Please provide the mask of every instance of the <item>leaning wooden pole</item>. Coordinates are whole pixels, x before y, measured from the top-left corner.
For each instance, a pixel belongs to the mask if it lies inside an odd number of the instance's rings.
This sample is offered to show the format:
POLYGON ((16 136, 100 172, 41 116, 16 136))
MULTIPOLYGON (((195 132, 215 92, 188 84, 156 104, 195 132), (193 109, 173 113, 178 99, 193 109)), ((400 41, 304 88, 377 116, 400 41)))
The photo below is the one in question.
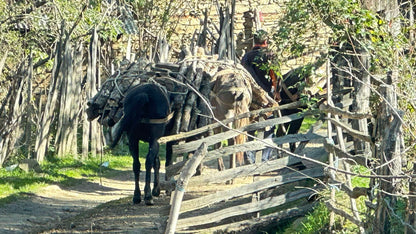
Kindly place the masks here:
MULTIPOLYGON (((343 132, 341 127, 336 125, 335 125, 337 136, 338 144, 340 148, 343 152, 347 152, 343 136, 343 132)), ((350 197, 351 210, 353 214, 354 219, 358 221, 357 224, 361 223, 361 219, 359 215, 355 198, 350 197)), ((351 176, 347 174, 345 174, 346 181, 345 182, 347 187, 352 190, 353 189, 351 180, 351 176)), ((350 172, 350 167, 349 163, 344 160, 343 159, 343 163, 346 171, 350 172)), ((332 98, 328 97, 327 101, 329 106, 333 108, 335 107, 332 98)), ((336 121, 340 121, 340 117, 336 114, 332 114, 336 121)), ((358 226, 360 231, 360 233, 365 233, 364 228, 360 226, 358 226)), ((339 156, 332 154, 334 153, 330 153, 332 158, 336 156, 337 157, 339 156)), ((328 121, 328 124, 332 124, 331 121, 328 121)), ((328 116, 331 116, 331 113, 328 113, 328 116)), ((328 73, 329 78, 330 77, 330 73, 328 73)), ((334 191, 333 189, 331 192, 334 191)))
MULTIPOLYGON (((332 100, 331 79, 330 71, 331 67, 330 66, 331 64, 328 58, 327 65, 327 100, 332 100)), ((331 231, 334 227, 335 221, 335 214, 332 210, 330 213, 329 228, 331 231)), ((332 125, 330 121, 327 121, 327 128, 328 140, 332 142, 332 125)), ((330 152, 328 152, 329 164, 332 168, 334 165, 334 155, 330 152)), ((331 187, 330 192, 331 190, 330 197, 330 201, 333 202, 335 201, 335 189, 331 187)), ((331 177, 334 177, 334 171, 330 171, 331 177)), ((327 115, 328 119, 329 117, 330 119, 331 115, 329 112, 327 115)))
POLYGON ((190 178, 195 174, 197 166, 201 163, 202 159, 205 157, 207 150, 207 143, 202 143, 195 153, 193 157, 187 162, 178 179, 176 185, 176 189, 174 193, 172 205, 170 211, 169 218, 167 223, 167 227, 164 234, 171 234, 175 233, 175 231, 178 219, 180 209, 183 198, 185 192, 185 188, 186 188, 190 178))

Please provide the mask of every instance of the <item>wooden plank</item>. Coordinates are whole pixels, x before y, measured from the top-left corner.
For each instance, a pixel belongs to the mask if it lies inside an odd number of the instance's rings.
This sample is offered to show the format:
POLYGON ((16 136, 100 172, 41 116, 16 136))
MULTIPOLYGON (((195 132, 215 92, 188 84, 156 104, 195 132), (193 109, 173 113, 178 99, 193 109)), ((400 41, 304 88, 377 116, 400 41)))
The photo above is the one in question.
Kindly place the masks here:
POLYGON ((208 146, 236 136, 246 131, 255 131, 267 127, 285 123, 302 118, 306 115, 302 113, 297 113, 291 115, 285 116, 278 118, 269 119, 264 121, 251 124, 235 130, 234 129, 224 132, 211 136, 205 138, 190 142, 179 145, 173 145, 173 154, 175 155, 190 152, 196 150, 202 142, 206 142, 208 146))
POLYGON ((373 138, 372 140, 371 136, 364 134, 359 131, 355 130, 344 124, 336 120, 331 118, 327 118, 327 120, 332 121, 330 122, 337 126, 342 128, 342 129, 346 131, 352 136, 359 139, 370 143, 374 143, 373 138))
POLYGON ((191 178, 190 182, 190 186, 196 186, 200 184, 218 183, 234 179, 235 178, 255 175, 257 174, 261 174, 272 171, 276 170, 301 162, 302 159, 291 156, 265 162, 259 165, 257 164, 252 164, 230 169, 224 171, 220 171, 206 175, 191 178))
POLYGON ((351 112, 343 110, 342 109, 337 107, 333 107, 329 105, 325 104, 321 104, 319 107, 320 110, 324 112, 333 114, 334 115, 338 115, 341 117, 343 117, 353 119, 361 119, 370 118, 372 117, 371 113, 361 113, 351 112))
POLYGON ((195 226, 218 222, 224 219, 231 217, 259 211, 270 208, 279 206, 280 205, 298 200, 310 196, 315 192, 308 189, 299 189, 299 190, 281 195, 267 198, 255 203, 250 203, 224 209, 208 214, 199 216, 181 219, 178 222, 177 228, 182 229, 191 226, 195 226))
MULTIPOLYGON (((319 164, 321 166, 325 165, 328 161, 328 154, 323 147, 312 147, 308 149, 308 152, 305 159, 301 159, 302 164, 306 167, 309 168, 316 167, 318 164, 314 162, 313 160, 320 162, 324 162, 324 164, 319 164)), ((305 155, 305 153, 302 153, 302 155, 305 155)))
MULTIPOLYGON (((323 124, 323 122, 320 117, 310 128, 307 133, 307 134, 311 134, 318 131, 322 126, 323 124)), ((296 148, 294 152, 296 154, 301 155, 304 149, 309 141, 301 141, 297 147, 296 148)))
MULTIPOLYGON (((237 152, 253 151, 260 150, 264 149, 269 146, 274 145, 289 143, 303 141, 301 142, 308 141, 318 139, 323 139, 323 137, 317 134, 313 133, 309 133, 305 134, 293 134, 271 139, 265 139, 261 141, 253 141, 247 142, 243 144, 229 146, 214 150, 208 152, 207 156, 202 160, 205 162, 215 160, 225 155, 230 155, 237 152)), ((185 161, 181 161, 170 166, 166 168, 167 179, 177 174, 182 167, 185 163, 185 161)))
POLYGON ((308 169, 297 172, 294 172, 282 175, 276 176, 272 178, 262 180, 230 189, 222 191, 218 191, 215 193, 189 200, 183 201, 182 206, 180 212, 182 213, 193 210, 202 208, 215 203, 246 195, 266 189, 298 181, 307 178, 311 178, 320 177, 324 175, 324 171, 322 167, 316 167, 314 168, 308 169))
POLYGON ((225 125, 234 121, 235 120, 243 118, 254 117, 275 111, 279 110, 290 109, 294 109, 298 108, 303 105, 302 104, 299 100, 298 102, 291 103, 279 106, 256 110, 246 113, 241 114, 233 118, 227 119, 220 122, 218 122, 187 132, 183 132, 173 135, 163 137, 158 140, 159 144, 163 144, 167 142, 179 140, 187 138, 201 134, 211 130, 218 127, 225 125))
POLYGON ((350 159, 356 163, 357 163, 364 166, 369 166, 374 163, 374 160, 370 158, 368 158, 363 155, 353 155, 349 153, 344 151, 339 147, 333 144, 333 142, 330 142, 326 141, 325 143, 324 141, 324 146, 327 151, 336 155, 340 158, 345 158, 350 159))
POLYGON ((318 139, 323 139, 323 137, 317 134, 311 133, 306 134, 293 134, 275 138, 247 142, 243 144, 224 147, 220 149, 210 151, 204 161, 208 161, 216 159, 221 156, 232 154, 238 152, 253 151, 265 149, 267 147, 289 143, 293 143, 297 142, 308 141, 318 139))
MULTIPOLYGON (((245 229, 252 228, 260 225, 264 227, 265 226, 284 220, 290 219, 295 217, 304 216, 307 212, 311 211, 316 203, 310 203, 302 206, 290 208, 288 209, 257 218, 253 218, 248 220, 244 220, 239 222, 228 223, 223 225, 217 226, 210 228, 192 229, 192 233, 214 233, 221 230, 223 234, 224 233, 232 233, 241 231, 245 229)), ((189 233, 189 229, 188 231, 182 231, 184 232, 179 231, 176 233, 189 233)))

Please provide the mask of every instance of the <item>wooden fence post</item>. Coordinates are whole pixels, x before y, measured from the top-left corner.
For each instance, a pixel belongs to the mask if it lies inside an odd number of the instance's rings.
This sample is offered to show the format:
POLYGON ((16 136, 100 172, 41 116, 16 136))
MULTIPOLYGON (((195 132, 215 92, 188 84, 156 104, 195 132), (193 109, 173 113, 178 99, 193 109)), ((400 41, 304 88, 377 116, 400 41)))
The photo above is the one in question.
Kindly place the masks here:
MULTIPOLYGON (((337 139, 339 146, 343 152, 347 152, 344 140, 342 128, 339 126, 335 126, 336 130, 337 139)), ((354 198, 350 197, 350 207, 353 214, 353 216, 356 220, 360 222, 361 220, 358 211, 356 203, 356 201, 354 198)), ((328 88, 328 96, 327 101, 329 106, 334 107, 336 107, 335 106, 332 99, 332 94, 330 88, 328 88)), ((346 186, 350 189, 352 189, 351 176, 346 174, 345 176, 346 178, 346 182, 345 180, 346 186)), ((349 163, 344 160, 343 159, 343 163, 346 171, 350 171, 350 168, 349 163)), ((332 77, 328 66, 327 76, 328 74, 328 85, 332 77)), ((334 117, 336 121, 340 121, 339 115, 335 114, 333 116, 334 117)), ((364 142, 363 144, 369 145, 370 144, 366 142, 361 140, 354 140, 354 142, 364 142)), ((364 228, 359 226, 360 232, 361 233, 365 233, 364 228)), ((333 159, 334 158, 338 158, 338 156, 336 155, 331 154, 332 161, 333 159)), ((365 110, 364 113, 365 113, 369 112, 368 111, 364 106, 363 110, 365 110)), ((356 121, 360 123, 361 123, 362 118, 356 121)), ((331 115, 332 114, 328 113, 328 117, 332 116, 331 115)), ((363 132, 368 133, 368 130, 366 131, 363 130, 363 132)), ((367 123, 365 118, 363 122, 367 123)), ((359 128, 360 131, 363 128, 359 128)), ((328 134, 330 134, 329 131, 328 129, 328 134)), ((330 127, 327 128, 330 129, 330 127)), ((329 62, 328 65, 329 67, 329 62)))
MULTIPOLYGON (((356 91, 352 93, 353 97, 353 102, 350 108, 351 112, 366 113, 370 113, 370 85, 370 76, 368 72, 370 65, 370 57, 367 52, 363 49, 356 49, 355 51, 356 55, 352 58, 353 60, 353 67, 358 70, 354 73, 353 85, 355 90, 356 91)), ((354 139, 354 144, 355 154, 364 154, 367 156, 371 156, 371 148, 370 143, 362 141, 358 139, 354 139)), ((358 130, 364 134, 368 135, 368 123, 366 118, 362 119, 355 119, 351 120, 351 125, 353 129, 358 130)))
POLYGON ((174 193, 173 198, 172 206, 170 210, 169 218, 167 223, 167 227, 164 234, 171 234, 175 233, 175 231, 178 219, 180 209, 183 197, 185 192, 185 188, 186 188, 190 178, 195 174, 197 166, 199 165, 206 154, 207 150, 207 143, 202 143, 195 153, 193 157, 188 160, 183 169, 176 184, 176 189, 174 193))
MULTIPOLYGON (((98 35, 97 30, 95 27, 91 36, 91 40, 89 50, 88 58, 87 77, 87 82, 89 82, 89 86, 88 95, 87 94, 88 99, 93 97, 97 92, 97 69, 98 47, 98 35)), ((99 144, 100 139, 99 124, 97 121, 92 121, 89 126, 90 130, 90 147, 91 157, 95 157, 97 153, 100 149, 99 144)))
MULTIPOLYGON (((377 174, 382 175, 389 175, 394 176, 402 173, 401 168, 402 163, 401 156, 401 152, 400 143, 401 145, 400 132, 402 123, 401 120, 403 115, 402 111, 397 110, 397 99, 394 87, 395 86, 387 84, 392 84, 392 76, 388 74, 386 85, 382 85, 380 88, 380 93, 385 99, 380 106, 377 118, 378 140, 376 144, 376 158, 380 160, 380 164, 385 165, 378 170, 377 174)), ((378 227, 374 231, 374 233, 382 233, 386 230, 390 230, 392 224, 390 218, 392 210, 398 199, 391 194, 398 194, 400 187, 400 179, 390 178, 392 179, 384 179, 379 181, 380 185, 380 190, 385 191, 378 194, 377 205, 374 222, 375 222, 374 227, 378 227)))

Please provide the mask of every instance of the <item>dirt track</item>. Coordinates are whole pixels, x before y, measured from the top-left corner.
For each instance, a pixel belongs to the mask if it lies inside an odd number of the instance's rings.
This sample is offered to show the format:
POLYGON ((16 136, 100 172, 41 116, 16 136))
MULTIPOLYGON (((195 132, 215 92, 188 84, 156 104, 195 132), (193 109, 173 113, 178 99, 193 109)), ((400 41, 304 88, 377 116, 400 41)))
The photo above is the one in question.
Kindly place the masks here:
POLYGON ((121 171, 115 178, 102 178, 102 182, 98 181, 88 182, 83 182, 71 188, 61 188, 57 185, 49 186, 44 189, 40 192, 35 194, 27 194, 25 198, 0 207, 0 233, 83 233, 87 232, 110 233, 160 233, 163 229, 162 225, 166 223, 166 217, 169 211, 167 206, 169 198, 163 195, 155 199, 155 206, 145 206, 143 202, 138 205, 132 205, 131 197, 134 188, 133 175, 132 171, 121 171))
MULTIPOLYGON (((169 197, 162 192, 161 196, 154 198, 155 206, 146 206, 143 201, 140 205, 132 205, 132 196, 134 188, 133 174, 131 170, 119 171, 115 177, 90 182, 86 181, 80 182, 76 186, 68 188, 62 188, 56 185, 50 186, 35 194, 27 194, 25 198, 0 207, 0 233, 125 233, 163 233, 169 212, 169 197)), ((194 187, 189 187, 184 199, 186 200, 190 198, 236 186, 247 181, 236 181, 234 185, 224 184, 217 184, 194 187)), ((216 170, 212 164, 209 169, 205 168, 204 174, 210 172, 205 170, 216 170)), ((164 167, 162 167, 160 177, 164 179, 164 167)), ((144 173, 141 173, 141 181, 144 181, 144 173)), ((144 183, 140 183, 141 187, 143 193, 144 183)), ((315 149, 323 151, 322 147, 315 149)), ((313 144, 308 144, 310 148, 313 144)))

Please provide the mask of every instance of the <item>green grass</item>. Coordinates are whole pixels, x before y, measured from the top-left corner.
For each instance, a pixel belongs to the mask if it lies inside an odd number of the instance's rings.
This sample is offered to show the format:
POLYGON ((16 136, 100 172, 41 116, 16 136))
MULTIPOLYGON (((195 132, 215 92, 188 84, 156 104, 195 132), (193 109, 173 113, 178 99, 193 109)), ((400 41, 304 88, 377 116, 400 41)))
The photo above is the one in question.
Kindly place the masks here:
MULTIPOLYGON (((113 152, 105 153, 102 158, 99 154, 96 158, 91 157, 86 160, 82 160, 77 156, 69 156, 62 158, 53 157, 48 159, 40 165, 42 170, 42 173, 30 172, 25 172, 18 167, 12 171, 8 171, 4 168, 0 168, 0 205, 25 196, 26 193, 34 193, 49 185, 58 184, 65 187, 71 186, 86 180, 93 180, 102 177, 111 177, 125 170, 131 170, 132 166, 132 159, 128 152, 121 145, 121 149, 117 149, 113 152), (104 167, 100 165, 104 162, 108 162, 110 166, 104 167)), ((148 147, 146 143, 140 143, 140 160, 143 166, 148 147)), ((161 146, 159 154, 163 163, 165 156, 165 147, 161 146)))
POLYGON ((286 234, 290 234, 294 233, 299 234, 306 234, 321 233, 327 226, 329 222, 329 212, 324 203, 319 203, 311 212, 304 217, 296 220, 295 221, 290 227, 283 231, 277 233, 286 234))

